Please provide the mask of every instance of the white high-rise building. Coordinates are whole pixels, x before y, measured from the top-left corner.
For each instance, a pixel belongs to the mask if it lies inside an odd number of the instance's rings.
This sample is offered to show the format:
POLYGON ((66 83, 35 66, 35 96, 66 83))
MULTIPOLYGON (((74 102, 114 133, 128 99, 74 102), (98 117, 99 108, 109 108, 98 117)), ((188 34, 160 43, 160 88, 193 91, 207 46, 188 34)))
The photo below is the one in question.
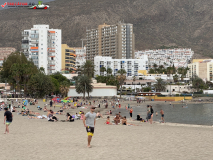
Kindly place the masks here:
POLYGON ((34 63, 38 68, 42 67, 45 69, 45 73, 47 74, 51 74, 56 72, 61 71, 61 30, 59 29, 49 29, 49 25, 33 25, 33 28, 26 30, 25 29, 22 33, 23 38, 22 41, 22 46, 23 52, 28 59, 32 59, 34 63))
POLYGON ((83 48, 79 47, 74 47, 76 56, 76 69, 79 65, 79 67, 84 65, 84 64, 86 61, 86 47, 83 48))
POLYGON ((107 75, 107 72, 101 73, 101 67, 105 67, 106 69, 111 68, 112 70, 112 75, 117 75, 118 70, 123 69, 127 72, 126 76, 138 76, 138 73, 141 71, 148 71, 148 57, 146 56, 145 55, 143 59, 112 59, 112 57, 108 57, 96 56, 94 59, 95 71, 95 75, 107 75))

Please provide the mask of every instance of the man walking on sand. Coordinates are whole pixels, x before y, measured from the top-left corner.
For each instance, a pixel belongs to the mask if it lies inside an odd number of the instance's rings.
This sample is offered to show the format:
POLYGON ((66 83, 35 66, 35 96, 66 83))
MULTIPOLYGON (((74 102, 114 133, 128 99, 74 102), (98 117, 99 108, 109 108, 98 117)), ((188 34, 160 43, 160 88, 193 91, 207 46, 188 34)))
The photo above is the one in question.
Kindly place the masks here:
POLYGON ((4 117, 4 125, 6 121, 6 126, 5 133, 4 134, 8 133, 9 135, 9 126, 12 122, 12 118, 13 116, 11 112, 7 110, 9 109, 7 107, 3 109, 5 110, 4 117))
POLYGON ((87 133, 88 137, 88 148, 91 148, 90 143, 92 139, 92 137, 94 133, 95 122, 97 121, 95 121, 96 115, 95 111, 94 113, 95 107, 91 107, 90 112, 86 113, 83 119, 83 123, 86 128, 87 133))

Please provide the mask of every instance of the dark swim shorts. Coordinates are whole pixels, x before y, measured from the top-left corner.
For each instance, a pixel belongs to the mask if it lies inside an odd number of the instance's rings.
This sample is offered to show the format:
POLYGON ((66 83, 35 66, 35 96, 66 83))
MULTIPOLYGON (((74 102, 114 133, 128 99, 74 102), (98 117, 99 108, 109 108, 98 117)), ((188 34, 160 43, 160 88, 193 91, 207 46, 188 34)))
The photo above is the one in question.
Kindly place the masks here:
POLYGON ((88 137, 89 136, 93 136, 94 132, 94 127, 87 126, 86 129, 88 137))

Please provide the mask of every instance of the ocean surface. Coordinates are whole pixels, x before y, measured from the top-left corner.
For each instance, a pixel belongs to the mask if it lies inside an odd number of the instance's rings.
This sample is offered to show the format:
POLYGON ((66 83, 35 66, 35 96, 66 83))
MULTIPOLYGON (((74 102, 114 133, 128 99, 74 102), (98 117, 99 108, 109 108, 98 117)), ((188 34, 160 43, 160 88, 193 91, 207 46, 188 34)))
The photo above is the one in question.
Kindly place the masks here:
MULTIPOLYGON (((181 107, 186 105, 184 104, 175 104, 174 106, 169 104, 169 102, 164 103, 166 104, 161 104, 153 105, 154 112, 158 112, 158 116, 154 113, 153 120, 156 121, 160 121, 161 117, 160 112, 161 109, 163 109, 165 122, 177 123, 186 124, 206 125, 213 125, 213 104, 187 104, 187 108, 183 108, 181 107)), ((146 119, 146 109, 147 103, 143 104, 143 103, 138 106, 131 106, 131 102, 129 106, 133 107, 133 119, 136 119, 138 113, 139 114, 140 114, 143 119, 146 119)), ((122 116, 127 116, 128 119, 130 117, 128 111, 125 109, 117 109, 113 111, 113 115, 114 115, 120 111, 122 116)))
MULTIPOLYGON (((1 6, 2 5, 6 2, 10 2, 12 3, 15 2, 13 3, 17 2, 21 3, 19 2, 24 3, 31 3, 29 2, 33 3, 34 2, 36 4, 38 4, 38 0, 0 0, 0 6, 0 10, 3 10, 13 8, 20 8, 18 7, 11 7, 5 6, 3 9, 1 6)), ((43 2, 41 3, 46 3, 51 1, 55 1, 53 0, 40 0, 43 2)))

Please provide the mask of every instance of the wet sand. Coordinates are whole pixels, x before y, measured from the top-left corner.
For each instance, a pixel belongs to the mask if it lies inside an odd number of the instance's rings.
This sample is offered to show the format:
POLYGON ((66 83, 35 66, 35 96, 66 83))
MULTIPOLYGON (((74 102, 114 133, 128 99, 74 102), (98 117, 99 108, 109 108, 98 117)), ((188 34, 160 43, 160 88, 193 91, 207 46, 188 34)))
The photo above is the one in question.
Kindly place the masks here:
MULTIPOLYGON (((5 127, 3 124, 3 112, 1 110, 0 115, 2 122, 0 124, 1 132, 0 137, 2 146, 0 150, 1 160, 19 160, 50 159, 59 159, 63 160, 74 159, 72 160, 81 159, 85 160, 92 159, 105 159, 109 160, 120 159, 151 159, 165 160, 172 159, 177 160, 182 159, 186 160, 193 159, 212 159, 213 155, 212 149, 212 127, 174 124, 169 123, 165 124, 155 123, 151 125, 147 123, 135 122, 127 122, 142 125, 140 126, 105 125, 104 124, 106 116, 102 119, 98 119, 96 122, 95 133, 91 144, 93 148, 87 148, 87 136, 85 128, 83 125, 82 120, 77 120, 74 122, 48 122, 47 120, 35 119, 29 119, 24 116, 18 115, 14 113, 14 119, 10 127, 10 134, 8 135, 3 134, 5 127)), ((74 109, 69 111, 72 114, 80 110, 89 111, 85 109, 74 109)), ((65 119, 65 115, 58 115, 60 120, 65 119)), ((37 111, 36 106, 29 106, 30 109, 37 111)), ((101 109, 103 114, 106 110, 101 109)), ((40 100, 39 105, 43 107, 40 100)), ((122 108, 126 105, 122 103, 122 108)), ((59 110, 59 106, 58 108, 54 110, 59 110)), ((45 112, 39 111, 43 114, 45 112)), ((135 105, 132 102, 131 105, 135 105)))

